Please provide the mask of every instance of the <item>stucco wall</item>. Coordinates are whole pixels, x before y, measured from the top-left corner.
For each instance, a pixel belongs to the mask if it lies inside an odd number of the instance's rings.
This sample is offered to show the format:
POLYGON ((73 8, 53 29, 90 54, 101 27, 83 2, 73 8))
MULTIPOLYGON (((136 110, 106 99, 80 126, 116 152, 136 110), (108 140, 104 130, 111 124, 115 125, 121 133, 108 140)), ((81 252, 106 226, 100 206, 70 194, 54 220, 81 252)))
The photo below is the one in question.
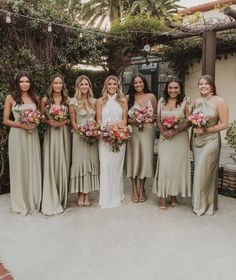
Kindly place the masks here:
MULTIPOLYGON (((223 97, 229 105, 229 115, 230 121, 236 120, 236 54, 230 55, 232 54, 227 54, 227 60, 223 55, 220 60, 218 58, 216 61, 216 82, 217 94, 223 97)), ((185 82, 185 87, 186 95, 191 97, 193 100, 199 97, 199 93, 197 85, 198 81, 201 76, 202 66, 201 61, 199 64, 197 60, 189 70, 189 75, 186 75, 185 82)), ((222 140, 224 141, 225 132, 222 133, 222 140)))

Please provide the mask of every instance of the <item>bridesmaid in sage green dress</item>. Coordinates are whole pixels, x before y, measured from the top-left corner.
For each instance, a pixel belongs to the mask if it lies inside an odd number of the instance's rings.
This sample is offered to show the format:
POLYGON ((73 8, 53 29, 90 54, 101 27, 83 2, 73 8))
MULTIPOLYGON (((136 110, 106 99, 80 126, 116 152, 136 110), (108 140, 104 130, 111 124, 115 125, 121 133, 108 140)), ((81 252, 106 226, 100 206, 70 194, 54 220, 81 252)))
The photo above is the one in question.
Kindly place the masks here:
MULTIPOLYGON (((132 122, 132 119, 128 118, 128 122, 132 125, 133 129, 133 133, 131 139, 127 142, 126 159, 126 171, 127 177, 131 177, 132 187, 132 192, 131 199, 134 203, 143 202, 146 200, 144 185, 147 177, 153 177, 153 164, 154 142, 154 125, 150 124, 141 130, 140 131, 139 127, 132 122), (137 184, 137 178, 139 178, 139 190, 137 184)), ((148 108, 152 113, 153 121, 156 114, 157 106, 157 101, 155 95, 150 92, 146 78, 140 74, 137 74, 132 78, 128 92, 126 96, 128 103, 129 112, 137 108, 148 108)))
POLYGON ((45 116, 45 122, 48 126, 45 134, 43 146, 43 185, 42 208, 42 213, 48 215, 57 214, 63 212, 66 206, 67 200, 69 178, 69 174, 71 150, 71 138, 70 129, 68 125, 70 123, 69 116, 69 101, 65 84, 63 78, 59 75, 56 74, 51 76, 49 87, 46 96, 41 101, 41 111, 45 116))
POLYGON ((10 182, 11 205, 13 212, 19 213, 26 215, 29 213, 37 213, 40 209, 42 184, 41 177, 41 162, 40 145, 38 131, 35 124, 22 122, 22 118, 20 117, 26 110, 30 110, 34 111, 38 109, 38 100, 33 91, 33 85, 30 76, 24 72, 18 74, 15 82, 16 84, 16 91, 13 95, 8 95, 5 102, 3 120, 4 124, 10 127, 9 139, 8 143, 9 147, 10 182), (13 121, 10 117, 12 111, 15 120, 13 121))
POLYGON ((166 199, 170 196, 171 198, 171 206, 173 207, 177 206, 177 197, 179 194, 183 197, 191 197, 191 177, 190 158, 189 137, 187 129, 188 125, 186 119, 191 110, 190 98, 185 97, 182 83, 178 78, 173 77, 166 83, 163 96, 158 103, 157 120, 158 118, 157 124, 160 131, 160 136, 158 144, 158 153, 157 166, 153 184, 153 192, 157 194, 160 199, 160 209, 167 210, 166 199), (167 129, 163 124, 165 118, 171 118, 174 117, 181 122, 182 119, 182 124, 177 124, 176 128, 167 129))
POLYGON ((78 206, 83 206, 87 207, 91 205, 91 202, 89 194, 92 191, 99 190, 99 168, 98 145, 97 141, 90 143, 81 138, 79 134, 78 125, 86 125, 91 121, 95 119, 95 109, 96 99, 93 98, 92 85, 90 79, 86 76, 82 75, 77 78, 75 86, 75 97, 70 100, 70 107, 69 105, 71 124, 73 129, 72 146, 72 162, 70 176, 70 183, 69 185, 70 193, 78 193, 79 197, 78 200, 78 206))
POLYGON ((222 98, 216 95, 216 89, 214 81, 212 77, 208 75, 203 75, 199 81, 198 85, 201 96, 194 103, 194 108, 193 113, 202 112, 208 119, 208 124, 207 128, 193 128, 193 134, 194 132, 192 143, 194 159, 194 169, 193 192, 193 211, 198 215, 208 214, 213 215, 218 208, 218 171, 220 151, 221 142, 220 131, 226 129, 228 125, 228 106, 222 98))

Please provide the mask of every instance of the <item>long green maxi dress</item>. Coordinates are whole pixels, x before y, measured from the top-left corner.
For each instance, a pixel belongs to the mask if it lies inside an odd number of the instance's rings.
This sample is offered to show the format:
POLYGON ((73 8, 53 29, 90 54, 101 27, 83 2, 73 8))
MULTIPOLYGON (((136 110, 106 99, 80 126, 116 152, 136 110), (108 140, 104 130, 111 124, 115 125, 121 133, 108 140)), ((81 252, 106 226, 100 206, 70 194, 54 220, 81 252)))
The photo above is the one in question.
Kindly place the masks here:
MULTIPOLYGON (((13 212, 16 212, 25 215, 32 213, 38 212, 40 208, 42 189, 41 158, 39 137, 37 128, 30 131, 21 128, 11 127, 9 135, 9 154, 10 176, 10 184, 11 204, 13 212)), ((12 110, 15 121, 18 121, 20 111, 31 109, 36 110, 36 106, 33 102, 32 104, 17 104, 13 105, 12 110)))
MULTIPOLYGON (((48 215, 57 214, 63 212, 66 206, 67 200, 69 180, 70 163, 71 153, 71 136, 70 129, 68 125, 64 125, 57 128, 50 126, 49 125, 45 133, 44 141, 43 146, 43 185, 42 208, 42 214, 48 215)), ((61 105, 66 107, 68 111, 68 107, 64 105, 61 105)))
MULTIPOLYGON (((192 143, 193 148, 194 162, 194 169, 193 192, 193 211, 198 215, 208 214, 212 215, 218 207, 218 197, 217 193, 218 189, 217 185, 219 161, 221 141, 219 132, 215 132, 213 133, 205 133, 201 135, 194 135, 192 143)), ((201 101, 197 105, 193 112, 201 112, 209 118, 208 126, 211 127, 219 123, 219 115, 215 110, 208 102, 206 98, 201 98, 201 101)))

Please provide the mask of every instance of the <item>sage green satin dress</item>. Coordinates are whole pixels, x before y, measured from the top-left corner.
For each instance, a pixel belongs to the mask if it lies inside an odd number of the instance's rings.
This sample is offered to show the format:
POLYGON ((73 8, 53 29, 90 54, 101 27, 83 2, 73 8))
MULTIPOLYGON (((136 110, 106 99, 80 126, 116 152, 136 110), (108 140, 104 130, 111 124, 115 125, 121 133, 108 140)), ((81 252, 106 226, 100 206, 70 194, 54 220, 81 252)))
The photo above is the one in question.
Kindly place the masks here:
MULTIPOLYGON (((180 132, 171 139, 167 139, 161 135, 160 136, 158 144, 158 154, 157 165, 153 183, 153 193, 157 194, 159 198, 160 197, 166 198, 169 196, 175 196, 180 195, 183 197, 191 197, 191 173, 190 158, 189 135, 187 129, 181 132, 180 132)), ((163 109, 165 99, 161 98, 158 103, 158 112, 157 110, 158 117, 163 118, 173 116, 175 116, 179 119, 185 119, 185 109, 186 101, 191 111, 191 103, 189 98, 185 97, 185 98, 181 105, 176 108, 176 110, 168 111, 163 109)))
MULTIPOLYGON (((10 190, 12 211, 18 213, 25 215, 38 212, 40 210, 40 206, 42 193, 42 186, 41 157, 39 137, 37 128, 30 131, 21 128, 11 127, 10 129, 8 145, 9 145, 9 154, 10 176, 10 190)), ((36 106, 33 102, 32 104, 27 104, 13 105, 12 110, 15 121, 17 121, 19 115, 19 111, 30 109, 36 110, 36 106)))
MULTIPOLYGON (((212 215, 218 207, 218 181, 217 183, 218 175, 218 171, 220 151, 221 141, 219 132, 212 133, 205 133, 201 135, 194 135, 192 143, 194 159, 194 169, 193 192, 193 211, 198 215, 208 214, 212 215)), ((193 112, 201 112, 209 118, 208 125, 210 127, 218 124, 219 120, 219 116, 215 109, 208 103, 207 99, 201 98, 200 102, 197 105, 193 112)))
MULTIPOLYGON (((154 128, 155 130, 153 123, 149 126, 144 128, 140 131, 137 125, 132 125, 133 131, 131 139, 129 139, 127 143, 126 156, 126 173, 127 177, 133 178, 138 177, 141 179, 148 177, 153 177, 153 165, 154 143, 154 128)), ((152 104, 150 99, 148 99, 146 106, 153 109, 152 104)), ((134 103, 133 107, 141 107, 138 103, 134 103)), ((130 110, 133 108, 131 106, 130 110)))
MULTIPOLYGON (((99 167, 98 144, 97 140, 91 144, 88 143, 80 137, 78 133, 73 132, 72 141, 72 164, 70 174, 70 183, 69 185, 70 193, 78 193, 76 192, 88 193, 92 191, 99 190, 99 167)), ((95 119, 95 110, 92 109, 88 111, 83 109, 79 110, 78 102, 75 98, 71 98, 70 105, 73 105, 75 109, 77 120, 77 124, 81 125, 90 123, 88 122, 95 119)), ((93 103, 97 102, 94 98, 93 103)))
MULTIPOLYGON (((68 125, 64 125, 61 127, 55 128, 51 126, 48 126, 45 134, 43 146, 43 186, 42 207, 41 212, 46 215, 50 215, 57 214, 63 212, 66 206, 67 200, 69 181, 70 162, 71 156, 71 134, 70 129, 68 125)), ((64 107, 68 110, 67 106, 64 107)))

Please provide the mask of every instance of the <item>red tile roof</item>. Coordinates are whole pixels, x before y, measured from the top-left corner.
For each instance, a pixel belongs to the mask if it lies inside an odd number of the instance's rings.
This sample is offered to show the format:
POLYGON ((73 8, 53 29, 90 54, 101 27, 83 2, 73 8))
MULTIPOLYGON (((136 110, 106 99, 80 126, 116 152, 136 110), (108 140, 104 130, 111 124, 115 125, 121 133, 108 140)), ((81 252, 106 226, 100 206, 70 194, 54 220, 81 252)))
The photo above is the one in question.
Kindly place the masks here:
POLYGON ((227 5, 236 4, 236 0, 217 0, 219 1, 214 1, 207 3, 195 6, 183 10, 182 9, 180 13, 187 14, 192 14, 199 11, 200 12, 204 12, 209 11, 214 9, 216 5, 222 5, 229 4, 227 5))

